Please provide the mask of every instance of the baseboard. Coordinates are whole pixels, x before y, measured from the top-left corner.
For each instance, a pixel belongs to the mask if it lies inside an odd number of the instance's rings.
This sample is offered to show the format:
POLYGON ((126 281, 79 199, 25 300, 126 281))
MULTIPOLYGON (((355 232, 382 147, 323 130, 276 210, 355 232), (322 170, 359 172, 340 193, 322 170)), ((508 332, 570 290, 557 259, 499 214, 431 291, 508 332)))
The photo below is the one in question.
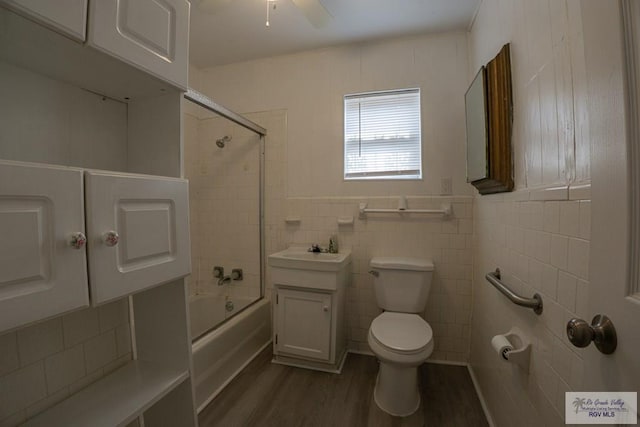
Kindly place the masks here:
POLYGON ((362 355, 371 356, 376 356, 372 353, 374 352, 368 351, 358 350, 348 349, 347 352, 349 353, 362 355))
POLYGON ((469 366, 467 362, 454 361, 444 360, 437 360, 427 359, 424 363, 431 364, 449 365, 454 366, 465 366, 463 367, 469 366))
POLYGON ((479 399, 484 413, 488 423, 490 427, 495 427, 495 424, 490 413, 489 409, 479 384, 472 367, 471 364, 466 364, 469 373, 473 383, 477 395, 479 399))

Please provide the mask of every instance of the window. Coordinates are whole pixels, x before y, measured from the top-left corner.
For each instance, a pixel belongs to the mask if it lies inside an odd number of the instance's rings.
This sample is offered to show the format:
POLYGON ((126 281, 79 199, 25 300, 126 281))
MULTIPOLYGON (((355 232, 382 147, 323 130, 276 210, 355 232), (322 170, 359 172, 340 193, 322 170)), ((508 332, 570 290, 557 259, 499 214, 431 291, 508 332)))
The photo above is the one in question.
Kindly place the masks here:
POLYGON ((399 90, 348 95, 344 96, 344 113, 345 117, 344 132, 344 179, 349 180, 376 179, 418 179, 422 178, 421 157, 420 89, 399 90))

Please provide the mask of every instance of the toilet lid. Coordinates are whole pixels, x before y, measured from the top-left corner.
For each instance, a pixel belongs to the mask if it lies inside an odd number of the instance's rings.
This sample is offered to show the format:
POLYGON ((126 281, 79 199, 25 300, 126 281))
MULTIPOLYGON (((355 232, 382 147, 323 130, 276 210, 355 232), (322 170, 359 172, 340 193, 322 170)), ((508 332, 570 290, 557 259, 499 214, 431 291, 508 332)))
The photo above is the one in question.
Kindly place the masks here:
POLYGON ((428 323, 419 316, 415 314, 388 312, 384 312, 373 320, 370 328, 372 336, 382 345, 394 351, 404 353, 415 353, 425 348, 432 339, 433 333, 431 328, 428 323))

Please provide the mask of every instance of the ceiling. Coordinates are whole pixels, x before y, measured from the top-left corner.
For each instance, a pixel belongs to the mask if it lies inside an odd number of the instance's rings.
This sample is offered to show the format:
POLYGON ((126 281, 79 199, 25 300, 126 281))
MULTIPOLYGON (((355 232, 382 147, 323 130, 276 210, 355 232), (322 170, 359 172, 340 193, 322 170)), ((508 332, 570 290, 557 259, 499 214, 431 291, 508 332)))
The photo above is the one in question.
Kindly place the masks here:
POLYGON ((276 9, 270 11, 270 26, 266 27, 267 0, 192 0, 190 40, 190 60, 197 68, 202 68, 341 44, 422 33, 467 30, 481 0, 320 0, 333 19, 323 28, 314 28, 299 9, 289 0, 276 0, 276 9))

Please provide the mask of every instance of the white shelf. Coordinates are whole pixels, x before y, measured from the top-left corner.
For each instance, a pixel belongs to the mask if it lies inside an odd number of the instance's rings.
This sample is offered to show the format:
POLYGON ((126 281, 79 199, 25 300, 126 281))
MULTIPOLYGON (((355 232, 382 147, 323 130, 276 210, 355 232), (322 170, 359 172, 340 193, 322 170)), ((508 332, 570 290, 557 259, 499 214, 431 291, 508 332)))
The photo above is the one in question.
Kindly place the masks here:
POLYGON ((139 361, 133 361, 64 401, 27 422, 24 426, 69 427, 80 426, 105 427, 122 426, 129 423, 189 377, 188 370, 182 371, 161 367, 156 364, 139 361))

